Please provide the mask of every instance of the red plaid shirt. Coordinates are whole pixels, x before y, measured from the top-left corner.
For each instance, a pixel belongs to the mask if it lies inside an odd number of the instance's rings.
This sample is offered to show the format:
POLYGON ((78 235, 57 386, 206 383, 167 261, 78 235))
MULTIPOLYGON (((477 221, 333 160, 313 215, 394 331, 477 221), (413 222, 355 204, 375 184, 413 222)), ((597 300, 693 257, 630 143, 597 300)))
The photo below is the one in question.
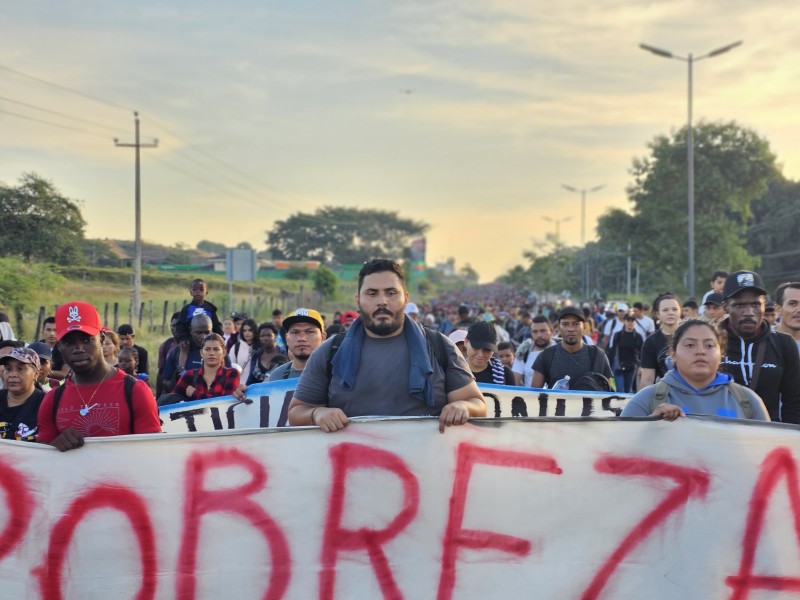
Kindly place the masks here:
POLYGON ((189 400, 195 400, 230 395, 234 392, 239 385, 240 379, 240 374, 238 370, 234 368, 227 368, 222 366, 217 369, 216 377, 209 388, 203 376, 203 367, 185 371, 178 381, 173 391, 186 397, 186 391, 189 386, 196 388, 189 400))

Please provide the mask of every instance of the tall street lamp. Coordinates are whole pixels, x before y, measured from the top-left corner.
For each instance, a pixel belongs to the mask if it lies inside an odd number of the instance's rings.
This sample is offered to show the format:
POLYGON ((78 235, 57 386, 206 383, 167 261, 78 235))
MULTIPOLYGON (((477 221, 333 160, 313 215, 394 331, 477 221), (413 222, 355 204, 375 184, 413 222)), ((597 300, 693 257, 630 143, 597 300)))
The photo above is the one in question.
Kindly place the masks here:
POLYGON ((676 55, 669 51, 641 43, 640 48, 661 57, 683 61, 688 64, 688 114, 687 137, 688 203, 688 288, 690 297, 695 296, 694 225, 694 162, 692 121, 693 71, 693 63, 708 58, 714 57, 727 52, 736 47, 740 46, 743 42, 741 40, 713 50, 698 57, 694 57, 691 53, 685 57, 676 55))
POLYGON ((600 190, 604 188, 604 184, 587 189, 579 189, 566 184, 561 184, 561 187, 567 190, 581 195, 581 246, 585 245, 586 208, 586 195, 600 190))
POLYGON ((566 222, 572 219, 572 216, 567 217, 559 219, 555 219, 547 216, 542 216, 542 219, 555 224, 555 238, 556 246, 558 246, 560 242, 560 225, 562 222, 566 222))
MULTIPOLYGON (((584 256, 585 254, 585 238, 586 216, 586 195, 600 190, 604 188, 606 184, 602 184, 588 189, 579 189, 566 184, 561 184, 561 187, 567 190, 581 195, 581 246, 584 247, 584 256)), ((589 295, 588 257, 585 256, 583 273, 584 289, 584 297, 588 298, 589 295)))

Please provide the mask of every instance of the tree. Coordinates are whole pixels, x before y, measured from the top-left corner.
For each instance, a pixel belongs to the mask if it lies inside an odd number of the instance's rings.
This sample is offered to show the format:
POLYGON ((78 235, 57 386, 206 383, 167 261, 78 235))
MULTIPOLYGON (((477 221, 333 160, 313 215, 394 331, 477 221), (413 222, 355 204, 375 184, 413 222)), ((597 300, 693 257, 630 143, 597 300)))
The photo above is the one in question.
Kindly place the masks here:
POLYGON ((800 183, 779 177, 770 181, 767 192, 759 199, 752 204, 753 219, 751 224, 747 229, 747 249, 750 254, 761 256, 761 266, 758 270, 769 290, 786 281, 800 281, 800 245, 797 234, 800 229, 800 183))
POLYGON ((81 264, 85 262, 82 246, 85 224, 78 203, 63 196, 52 183, 33 173, 26 173, 20 178, 18 187, 0 186, 0 222, 3 226, 0 238, 0 256, 22 256, 28 263, 35 259, 66 265, 81 264))
POLYGON ((207 240, 202 240, 196 244, 196 248, 199 250, 217 255, 225 255, 227 251, 227 246, 224 244, 207 240))
POLYGON ((312 278, 314 285, 314 289, 327 299, 334 299, 337 293, 339 280, 334 271, 323 265, 320 265, 314 272, 312 278))
MULTIPOLYGON (((695 166, 695 280, 703 281, 717 268, 755 268, 759 260, 747 252, 743 242, 751 203, 763 195, 767 188, 767 182, 778 174, 775 160, 768 143, 754 132, 733 122, 699 123, 694 130, 695 166)), ((628 188, 629 199, 634 205, 629 237, 636 256, 642 263, 644 273, 659 280, 661 289, 683 289, 688 262, 687 243, 687 180, 686 157, 687 131, 685 127, 670 136, 658 136, 648 145, 650 152, 648 156, 634 160, 632 172, 635 181, 628 188)), ((619 238, 619 231, 610 234, 619 238)))
POLYGON ((326 206, 312 214, 296 213, 284 221, 277 221, 272 230, 268 232, 266 243, 274 258, 286 260, 317 260, 324 263, 334 262, 348 264, 361 263, 375 257, 401 258, 405 256, 408 239, 423 234, 429 227, 423 222, 398 217, 397 212, 372 209, 363 209, 326 206))

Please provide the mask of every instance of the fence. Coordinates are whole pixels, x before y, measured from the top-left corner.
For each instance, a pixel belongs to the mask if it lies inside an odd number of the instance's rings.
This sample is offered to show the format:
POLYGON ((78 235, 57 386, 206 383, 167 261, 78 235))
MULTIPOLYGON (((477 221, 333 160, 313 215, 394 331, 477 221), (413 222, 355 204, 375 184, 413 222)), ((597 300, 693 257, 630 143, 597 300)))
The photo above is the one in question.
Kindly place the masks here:
MULTIPOLYGON (((207 300, 216 305, 221 320, 233 311, 245 312, 258 322, 268 320, 273 310, 278 309, 287 313, 299 307, 320 307, 324 298, 316 291, 302 287, 297 293, 283 290, 277 295, 260 295, 249 298, 238 298, 231 302, 228 296, 224 296, 216 303, 212 297, 207 300)), ((189 301, 185 299, 179 301, 171 300, 141 302, 138 321, 134 326, 139 330, 153 332, 168 333, 171 315, 181 309, 189 301)), ((26 319, 28 312, 24 306, 15 307, 14 313, 16 338, 21 339, 37 339, 41 337, 44 319, 49 315, 53 315, 58 305, 54 305, 49 311, 44 305, 38 308, 33 336, 28 336, 30 320, 26 319)), ((132 323, 132 305, 118 302, 106 302, 101 305, 96 305, 105 326, 114 330, 122 323, 132 323)))

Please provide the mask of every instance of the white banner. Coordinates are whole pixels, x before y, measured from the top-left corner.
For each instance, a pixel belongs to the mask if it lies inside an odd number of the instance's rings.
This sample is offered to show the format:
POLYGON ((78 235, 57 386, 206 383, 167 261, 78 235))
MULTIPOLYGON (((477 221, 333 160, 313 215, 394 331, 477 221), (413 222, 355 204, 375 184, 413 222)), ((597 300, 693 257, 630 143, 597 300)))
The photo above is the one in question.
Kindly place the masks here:
MULTIPOLYGON (((164 406, 159 409, 165 432, 174 433, 288 426, 288 406, 292 398, 298 379, 289 379, 248 386, 246 401, 238 401, 232 395, 164 406)), ((487 417, 543 417, 548 416, 571 417, 614 417, 620 414, 623 407, 632 394, 553 390, 485 384, 479 384, 487 405, 487 417)))
POLYGON ((355 422, 335 435, 310 428, 92 439, 83 448, 62 454, 49 447, 0 441, 3 496, 0 544, 0 580, 5 598, 190 599, 462 599, 756 599, 795 597, 800 590, 800 494, 797 467, 800 429, 791 426, 691 418, 676 422, 606 419, 484 419, 439 434, 436 419, 355 422))

